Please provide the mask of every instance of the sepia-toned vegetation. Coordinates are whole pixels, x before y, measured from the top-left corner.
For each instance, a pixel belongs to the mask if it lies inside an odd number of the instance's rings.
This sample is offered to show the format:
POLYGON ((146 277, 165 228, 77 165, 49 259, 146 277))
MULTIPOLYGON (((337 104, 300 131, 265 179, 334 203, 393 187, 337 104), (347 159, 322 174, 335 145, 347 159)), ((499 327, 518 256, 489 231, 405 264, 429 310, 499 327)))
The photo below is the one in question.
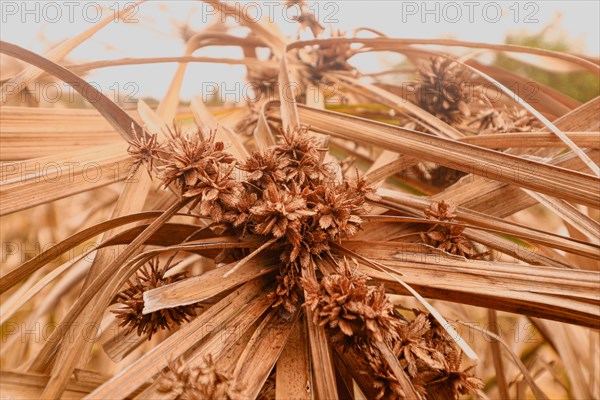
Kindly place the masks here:
MULTIPOLYGON (((342 399, 588 399, 600 397, 600 222, 600 92, 584 102, 552 87, 552 76, 581 76, 598 86, 600 60, 569 53, 513 44, 487 44, 446 39, 390 38, 368 27, 345 33, 321 25, 305 1, 286 2, 301 9, 297 28, 314 36, 310 41, 286 37, 271 23, 243 18, 216 19, 199 32, 182 29, 186 52, 177 58, 95 60, 79 65, 65 61, 70 52, 112 21, 112 16, 41 55, 2 40, 0 53, 20 62, 20 70, 1 76, 2 240, 0 386, 5 398, 342 399), (88 83, 84 74, 99 68, 164 62, 179 63, 170 85, 155 107, 140 99, 135 110, 125 110, 88 83), (188 63, 243 64, 255 94, 253 100, 234 104, 208 104, 199 96, 184 104, 179 96, 188 63), (69 83, 79 94, 73 103, 48 108, 19 93, 42 79, 69 83), (402 65, 367 74, 354 67, 353 56, 382 52, 402 56, 402 65), (193 53, 209 46, 242 48, 242 59, 195 57, 193 53), (545 70, 534 74, 516 55, 527 55, 545 70), (478 56, 483 52, 497 55, 493 64, 478 56), (535 92, 514 91, 534 85, 535 92)), ((231 3, 210 0, 220 13, 231 18, 237 11, 231 3)))

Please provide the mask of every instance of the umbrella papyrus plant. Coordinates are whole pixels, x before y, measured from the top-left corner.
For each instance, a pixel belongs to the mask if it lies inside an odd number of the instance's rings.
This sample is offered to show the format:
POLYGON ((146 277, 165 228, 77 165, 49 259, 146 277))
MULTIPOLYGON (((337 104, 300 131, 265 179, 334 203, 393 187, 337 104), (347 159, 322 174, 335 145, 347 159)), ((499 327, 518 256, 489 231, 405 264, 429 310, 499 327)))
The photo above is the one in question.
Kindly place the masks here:
MULTIPOLYGON (((579 56, 520 46, 457 42, 327 35, 303 2, 296 2, 302 11, 298 23, 317 37, 310 41, 290 41, 273 26, 241 18, 247 37, 233 36, 230 25, 215 24, 187 38, 183 58, 125 59, 64 66, 60 60, 91 31, 44 57, 3 41, 0 51, 32 65, 4 82, 3 102, 14 97, 15 83, 28 83, 47 73, 72 85, 96 109, 59 110, 3 105, 1 114, 3 157, 1 213, 17 227, 20 216, 39 210, 54 215, 60 238, 32 257, 3 269, 0 284, 3 305, 2 392, 14 397, 163 398, 199 399, 294 398, 366 398, 453 399, 463 396, 511 398, 527 391, 536 398, 554 396, 558 386, 575 398, 598 397, 598 339, 600 295, 599 253, 598 98, 582 103, 540 84, 536 102, 525 101, 508 89, 525 78, 468 57, 458 57, 454 47, 540 56, 598 76, 599 63, 579 56), (175 61, 180 65, 156 111, 140 100, 136 113, 126 112, 77 75, 93 68, 175 61), (198 97, 189 104, 193 123, 181 117, 179 91, 189 62, 215 62, 247 65, 249 79, 264 97, 249 105, 210 109, 198 97), (351 65, 354 54, 387 51, 403 55, 409 67, 380 73, 397 80, 369 78, 351 65), (534 349, 508 344, 498 328, 498 317, 526 321, 544 338, 534 349), (194 57, 193 52, 207 46, 241 46, 243 61, 194 57), (42 177, 51 177, 71 162, 66 190, 56 190, 61 182, 18 174, 43 162, 42 177), (476 341, 459 326, 472 326, 486 307, 487 341, 476 341), (83 161, 98 163, 106 178, 117 164, 118 176, 90 182, 83 161), (40 340, 18 340, 38 322, 54 322, 40 340), (497 85, 501 97, 491 102, 481 83, 497 85), (79 201, 79 219, 56 204, 79 201), (540 361, 549 353, 560 363, 561 373, 540 361), (257 49, 270 50, 268 62, 258 62, 257 49), (431 44, 445 46, 449 52, 431 51, 431 44), (65 149, 51 144, 64 139, 65 149)), ((223 14, 235 13, 230 4, 211 2, 223 14)), ((45 219, 30 222, 29 230, 41 229, 45 219)))

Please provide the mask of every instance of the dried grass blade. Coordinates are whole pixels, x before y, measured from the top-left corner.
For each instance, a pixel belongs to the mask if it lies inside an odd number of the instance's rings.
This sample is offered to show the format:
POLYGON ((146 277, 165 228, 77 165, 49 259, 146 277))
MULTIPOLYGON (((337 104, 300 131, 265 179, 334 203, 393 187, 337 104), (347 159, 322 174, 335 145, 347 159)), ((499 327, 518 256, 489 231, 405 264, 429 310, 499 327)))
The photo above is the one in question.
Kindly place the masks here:
POLYGON ((84 331, 89 324, 99 320, 116 293, 135 271, 139 268, 140 264, 126 262, 151 235, 191 200, 188 199, 174 205, 164 212, 112 261, 83 292, 72 306, 55 331, 53 331, 48 340, 31 365, 29 370, 45 370, 54 361, 51 378, 45 390, 43 395, 52 398, 61 396, 69 377, 80 358, 81 350, 85 348, 86 342, 84 331), (73 340, 67 341, 56 338, 64 339, 64 334, 73 334, 73 340), (55 350, 60 350, 54 358, 55 350), (96 301, 91 303, 92 298, 96 301))
MULTIPOLYGON (((313 312, 307 307, 305 310, 307 326, 312 368, 311 374, 316 393, 316 397, 322 399, 333 399, 338 398, 336 381, 333 361, 325 331, 323 326, 317 325, 314 321, 313 312)), ((302 268, 303 279, 316 278, 314 261, 309 268, 302 268)))
POLYGON ((363 44, 364 46, 363 51, 393 51, 404 52, 408 48, 414 48, 415 45, 427 45, 446 46, 485 49, 543 56, 569 62, 600 76, 600 65, 596 62, 592 62, 585 58, 568 53, 518 45, 510 44, 495 44, 463 41, 451 39, 427 39, 405 38, 400 39, 396 38, 379 37, 377 38, 339 38, 319 39, 299 41, 294 42, 293 46, 288 46, 290 49, 295 48, 301 48, 305 46, 320 45, 330 45, 350 43, 363 44))
POLYGON ((61 276, 62 274, 95 251, 97 250, 94 248, 77 257, 73 260, 65 263, 39 279, 31 288, 17 298, 16 301, 9 303, 5 301, 1 310, 0 311, 0 325, 4 324, 9 318, 43 289, 61 276))
MULTIPOLYGON (((493 178, 498 181, 526 188, 597 208, 600 208, 600 180, 593 176, 506 154, 394 126, 334 112, 312 109, 298 104, 298 111, 303 122, 318 132, 373 145, 421 159, 434 162, 455 169, 488 177, 491 168, 498 172, 493 178)), ((273 106, 279 102, 271 102, 273 106)))
MULTIPOLYGON (((505 373, 504 363, 501 356, 500 345, 497 340, 492 340, 490 344, 493 362, 496 375, 496 381, 501 399, 510 400, 509 389, 505 373)), ((490 329, 494 334, 498 335, 498 330, 499 328, 496 310, 488 310, 488 320, 490 329)))
POLYGON ((400 363, 398 359, 394 354, 386 343, 381 341, 376 343, 376 346, 401 387, 406 399, 413 400, 418 400, 422 397, 418 394, 400 363))
POLYGON ((26 62, 42 69, 52 75, 68 84, 72 87, 95 107, 114 128, 128 141, 131 137, 131 132, 132 126, 136 131, 141 132, 141 127, 123 110, 94 87, 70 71, 55 63, 45 58, 16 45, 0 41, 0 53, 6 54, 26 62))
POLYGON ((540 330, 551 344, 554 349, 559 355, 562 361, 567 367, 565 372, 569 379, 570 383, 569 387, 572 398, 577 399, 590 399, 594 398, 593 390, 594 386, 591 382, 585 380, 585 376, 592 378, 594 374, 593 370, 586 370, 584 360, 588 358, 593 362, 597 357, 597 350, 592 349, 588 352, 585 351, 583 346, 577 346, 584 341, 586 331, 579 327, 562 324, 552 321, 547 321, 536 318, 530 318, 536 327, 540 330))
POLYGON ((523 189, 524 191, 572 226, 588 238, 593 243, 598 243, 600 235, 600 224, 596 221, 589 217, 567 202, 557 199, 525 189, 523 189))
POLYGON ((237 386, 241 388, 243 397, 250 398, 256 398, 260 390, 267 379, 288 339, 295 321, 298 319, 299 313, 297 312, 293 315, 283 315, 280 310, 272 309, 262 321, 242 353, 233 372, 237 386))
MULTIPOLYGON (((421 293, 428 297, 512 312, 596 328, 600 326, 600 316, 597 309, 600 304, 600 273, 596 272, 570 269, 560 269, 543 266, 531 266, 497 262, 447 260, 441 257, 423 255, 417 258, 390 251, 386 253, 382 253, 377 259, 402 274, 402 279, 421 293)), ((374 279, 385 283, 389 291, 399 293, 410 293, 407 289, 384 273, 370 267, 363 270, 374 279)))
POLYGON ((488 330, 484 330, 480 327, 474 325, 470 323, 460 321, 456 321, 456 322, 468 327, 479 331, 488 335, 493 338, 499 343, 500 343, 510 356, 522 373, 524 378, 527 382, 531 389, 534 395, 537 400, 550 400, 546 395, 539 387, 535 382, 529 371, 526 366, 522 363, 520 359, 502 339, 502 338, 488 330))
MULTIPOLYGON (((12 371, 4 369, 0 371, 0 380, 2 384, 0 387, 0 394, 2 398, 11 399, 15 398, 26 399, 41 398, 42 392, 49 378, 47 375, 32 373, 12 371)), ((108 379, 107 377, 92 371, 75 370, 73 379, 70 379, 65 392, 65 398, 79 398, 89 393, 108 379)))
MULTIPOLYGON (((593 243, 589 243, 564 236, 556 235, 515 223, 467 209, 458 206, 456 213, 458 220, 466 222, 465 226, 478 228, 484 230, 512 235, 528 240, 532 242, 545 245, 591 258, 600 259, 600 246, 593 243)), ((430 206, 432 202, 428 199, 407 194, 402 193, 394 190, 379 188, 378 193, 383 198, 382 205, 399 204, 412 208, 417 216, 420 210, 424 210, 430 206)), ((402 220, 407 218, 388 216, 380 216, 375 218, 392 221, 395 219, 402 220)))
POLYGON ((307 340, 306 324, 303 317, 299 317, 295 322, 289 337, 277 361, 276 387, 276 399, 287 399, 294 398, 300 400, 310 400, 312 397, 312 389, 310 379, 310 369, 309 350, 307 340))
POLYGON ((232 264, 211 270, 201 275, 185 279, 169 285, 164 286, 148 291, 144 292, 144 314, 157 311, 164 308, 168 308, 191 304, 205 300, 225 291, 233 288, 248 281, 271 272, 275 271, 277 267, 272 265, 269 261, 262 259, 256 259, 247 264, 245 270, 228 279, 224 279, 224 275, 233 268, 235 264, 232 264))
POLYGON ((280 106, 283 128, 286 129, 293 129, 296 127, 300 126, 300 121, 296 101, 297 94, 295 90, 296 86, 291 84, 290 72, 285 53, 284 56, 281 60, 279 76, 278 75, 279 85, 279 96, 281 100, 280 102, 280 106))
POLYGON ((125 150, 126 146, 122 143, 116 143, 103 146, 87 148, 71 152, 14 163, 3 164, 0 170, 0 178, 3 182, 2 187, 0 207, 0 215, 5 215, 29 208, 113 183, 124 180, 132 164, 132 160, 125 150), (62 190, 55 190, 59 184, 62 190))
POLYGON ((138 221, 150 219, 160 216, 163 212, 152 212, 150 211, 121 217, 103 222, 81 231, 71 236, 29 260, 0 278, 0 293, 4 293, 20 281, 62 254, 72 249, 82 243, 102 233, 115 227, 138 221))
POLYGON ((490 76, 466 64, 461 63, 475 73, 481 76, 498 87, 506 94, 514 99, 517 103, 523 107, 533 115, 565 143, 567 147, 571 149, 589 168, 597 177, 600 177, 600 167, 583 152, 581 148, 578 146, 554 124, 528 103, 511 90, 490 76))
POLYGON ((190 104, 190 108, 198 125, 206 131, 216 130, 218 139, 232 144, 232 146, 229 150, 241 161, 245 160, 248 156, 248 151, 236 133, 230 129, 220 124, 208 109, 200 97, 194 97, 190 104))
POLYGON ((439 132, 439 136, 452 139, 458 139, 464 137, 464 134, 445 122, 429 113, 420 107, 401 97, 397 96, 390 92, 371 84, 364 83, 357 79, 339 74, 335 76, 345 84, 348 89, 362 94, 378 103, 383 104, 395 110, 402 112, 407 112, 413 115, 426 124, 434 128, 439 132))

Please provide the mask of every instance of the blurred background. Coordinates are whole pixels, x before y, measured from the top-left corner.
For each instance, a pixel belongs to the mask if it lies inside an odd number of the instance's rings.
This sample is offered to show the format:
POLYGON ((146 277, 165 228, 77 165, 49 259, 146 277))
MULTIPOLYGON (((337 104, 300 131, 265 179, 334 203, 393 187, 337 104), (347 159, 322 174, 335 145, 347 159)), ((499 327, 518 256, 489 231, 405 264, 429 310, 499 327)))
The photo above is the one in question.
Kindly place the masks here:
MULTIPOLYGON (((596 1, 328 1, 311 2, 310 8, 321 23, 329 31, 351 35, 360 27, 367 27, 393 38, 450 38, 468 41, 492 43, 516 43, 597 57, 600 53, 600 33, 598 21, 600 2, 596 1)), ((1 39, 37 52, 42 53, 64 40, 90 27, 93 23, 126 7, 132 7, 125 21, 113 21, 108 29, 102 29, 70 54, 66 62, 74 64, 92 60, 103 60, 130 57, 175 57, 184 54, 185 40, 207 24, 220 19, 212 6, 198 1, 149 1, 136 6, 133 2, 108 0, 81 2, 1 2, 1 39)), ((125 100, 125 107, 135 106, 135 98, 156 99, 163 96, 177 67, 174 62, 98 69, 86 75, 86 79, 97 84, 104 92, 125 100)), ((181 93, 182 100, 188 100, 197 95, 210 83, 215 82, 225 90, 235 90, 235 83, 242 81, 246 71, 243 65, 191 63, 181 93)), ((530 76, 534 74, 537 79, 585 102, 597 89, 597 81, 580 76, 548 74, 539 63, 523 66, 523 56, 518 62, 501 55, 494 61, 530 76)), ((294 19, 298 14, 298 7, 286 7, 286 2, 268 1, 244 1, 235 3, 243 14, 250 18, 268 20, 278 26, 282 33, 292 38, 313 38, 310 30, 299 31, 294 19)), ((355 56, 351 62, 365 73, 378 70, 384 65, 402 64, 401 56, 395 54, 378 53, 355 56)), ((212 48, 196 51, 195 56, 242 58, 242 51, 238 48, 212 48)), ((4 59, 2 64, 4 75, 18 67, 4 59)), ((358 31, 359 36, 373 36, 372 32, 358 31)), ((231 103, 236 98, 225 98, 221 99, 231 103)), ((497 57, 489 53, 477 57, 497 57)))

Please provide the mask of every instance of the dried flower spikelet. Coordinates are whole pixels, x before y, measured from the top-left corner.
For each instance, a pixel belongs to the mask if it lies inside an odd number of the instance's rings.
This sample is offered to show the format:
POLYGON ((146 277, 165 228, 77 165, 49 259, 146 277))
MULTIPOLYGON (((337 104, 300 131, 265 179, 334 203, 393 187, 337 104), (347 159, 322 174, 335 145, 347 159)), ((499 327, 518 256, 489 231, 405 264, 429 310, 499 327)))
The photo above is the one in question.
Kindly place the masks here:
POLYGON ((132 132, 133 138, 128 142, 129 146, 127 150, 129 155, 133 158, 134 162, 131 171, 128 176, 128 179, 132 177, 142 165, 146 166, 147 170, 151 177, 152 170, 154 166, 154 162, 161 159, 165 152, 165 148, 162 143, 159 142, 156 133, 150 134, 144 130, 138 133, 132 125, 132 132))
POLYGON ((149 341, 157 331, 165 329, 170 330, 196 316, 196 305, 190 305, 168 308, 147 314, 142 313, 144 306, 143 292, 170 284, 185 278, 187 274, 183 272, 165 276, 170 267, 167 265, 160 267, 158 259, 152 259, 135 273, 133 280, 128 281, 126 288, 115 297, 115 302, 124 306, 113 311, 119 321, 120 326, 126 328, 125 334, 136 330, 138 337, 147 334, 149 341))
POLYGON ((232 383, 232 377, 218 368, 210 355, 204 357, 199 366, 186 367, 182 360, 175 362, 169 362, 167 370, 158 379, 157 387, 159 392, 170 394, 175 400, 220 400, 224 399, 231 400, 241 399, 240 392, 232 383))
POLYGON ((413 321, 402 324, 398 327, 398 333, 399 339, 394 345, 394 350, 399 354, 400 358, 406 360, 406 366, 409 376, 415 377, 419 368, 430 370, 443 370, 446 366, 443 354, 435 349, 430 347, 430 343, 426 340, 426 336, 431 329, 430 322, 425 314, 419 314, 413 321))
POLYGON ((468 373, 474 366, 469 367, 461 370, 462 356, 461 350, 454 350, 446 359, 447 367, 440 371, 427 371, 422 373, 416 380, 416 384, 424 388, 427 394, 426 398, 430 399, 451 400, 459 399, 461 395, 470 394, 476 394, 478 397, 485 398, 485 394, 481 390, 484 385, 483 381, 479 378, 468 373))
POLYGON ((473 100, 468 85, 471 75, 469 71, 451 59, 442 57, 432 58, 429 63, 419 68, 419 81, 416 87, 416 97, 418 105, 433 115, 450 124, 459 124, 465 117, 469 117, 471 114, 468 104, 473 100))
POLYGON ((288 167, 290 160, 286 157, 269 152, 263 153, 254 151, 241 167, 239 168, 247 173, 246 179, 257 187, 262 189, 266 188, 268 184, 272 184, 285 182, 287 177, 284 173, 283 169, 288 167))
MULTIPOLYGON (((423 399, 434 399, 457 400, 461 394, 474 393, 479 393, 482 386, 481 380, 468 373, 473 367, 461 370, 461 354, 455 343, 438 323, 432 315, 414 310, 416 317, 411 321, 400 320, 396 327, 397 335, 392 338, 391 346, 394 353, 410 378, 414 387, 423 399)), ((361 372, 376 377, 373 381, 373 388, 379 391, 377 398, 404 399, 403 394, 395 377, 382 360, 378 352, 373 346, 363 344, 357 346, 367 362, 368 369, 361 372)))
MULTIPOLYGON (((366 368, 361 370, 360 372, 372 378, 372 386, 377 392, 375 399, 382 399, 401 400, 405 399, 405 396, 401 386, 393 373, 384 362, 379 352, 371 346, 365 347, 364 345, 360 355, 366 358, 367 363, 366 368)), ((417 391, 419 391, 419 387, 416 387, 417 391)))
POLYGON ((469 125, 478 124, 478 134, 485 134, 519 132, 528 132, 543 130, 543 124, 526 110, 515 107, 508 109, 506 107, 502 110, 494 109, 489 101, 485 98, 484 103, 487 107, 478 114, 477 118, 472 121, 469 125))
POLYGON ((253 217, 255 223, 253 231, 258 235, 271 236, 278 238, 286 237, 287 241, 294 246, 298 246, 301 240, 300 232, 300 228, 303 218, 315 214, 315 212, 308 209, 306 200, 298 190, 290 191, 286 190, 282 190, 274 184, 269 184, 263 192, 263 197, 250 211, 253 217))
POLYGON ((280 268, 280 274, 276 277, 278 284, 276 290, 268 295, 273 301, 272 307, 277 308, 275 307, 283 306, 288 312, 292 313, 296 311, 300 300, 300 268, 297 263, 289 263, 280 268))
POLYGON ((295 181, 298 185, 303 185, 307 183, 315 183, 318 181, 329 180, 331 177, 331 173, 321 161, 320 156, 321 149, 318 144, 316 137, 309 134, 307 127, 301 127, 290 130, 280 130, 283 142, 273 147, 273 153, 277 156, 290 160, 283 168, 284 178, 285 182, 295 181))
POLYGON ((359 336, 368 340, 380 341, 390 341, 395 335, 395 329, 399 321, 393 311, 393 305, 386 299, 383 286, 375 288, 367 285, 367 276, 357 271, 355 265, 354 269, 347 260, 340 261, 339 272, 323 277, 319 283, 314 279, 303 280, 303 285, 306 292, 305 304, 314 312, 314 322, 322 326, 326 326, 331 334, 334 341, 339 341, 347 337, 359 336))
MULTIPOLYGON (((459 255, 468 258, 472 258, 476 256, 476 252, 471 242, 462 235, 465 227, 460 225, 452 225, 450 226, 438 224, 432 224, 428 231, 420 234, 422 241, 429 245, 440 249, 452 254, 459 255)), ((424 212, 427 218, 444 222, 456 222, 456 205, 452 203, 443 200, 439 202, 434 202, 424 212)))
MULTIPOLYGON (((322 73, 330 71, 352 71, 355 69, 348 63, 348 59, 352 57, 356 52, 352 48, 350 43, 335 43, 320 47, 316 50, 317 60, 314 70, 318 78, 323 78, 322 73)), ((330 39, 345 38, 345 33, 339 30, 331 33, 330 39)))
POLYGON ((240 185, 235 179, 236 158, 224 150, 225 146, 223 142, 215 141, 215 131, 206 136, 199 130, 191 134, 183 134, 180 130, 176 129, 167 144, 168 154, 161 169, 161 177, 166 187, 172 183, 179 189, 182 197, 195 199, 189 207, 193 208, 200 204, 199 210, 202 216, 210 217, 215 222, 221 221, 226 210, 236 206, 239 196, 240 185))

